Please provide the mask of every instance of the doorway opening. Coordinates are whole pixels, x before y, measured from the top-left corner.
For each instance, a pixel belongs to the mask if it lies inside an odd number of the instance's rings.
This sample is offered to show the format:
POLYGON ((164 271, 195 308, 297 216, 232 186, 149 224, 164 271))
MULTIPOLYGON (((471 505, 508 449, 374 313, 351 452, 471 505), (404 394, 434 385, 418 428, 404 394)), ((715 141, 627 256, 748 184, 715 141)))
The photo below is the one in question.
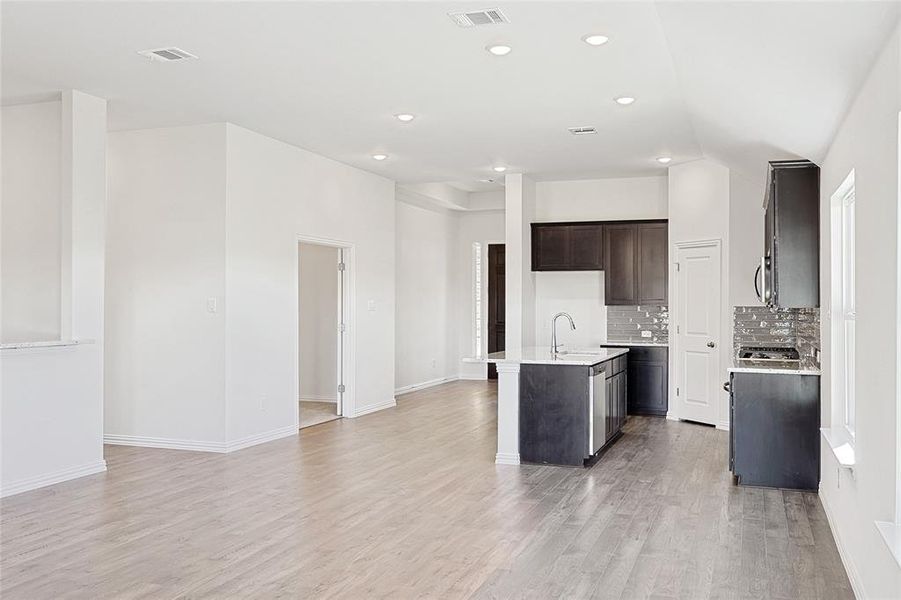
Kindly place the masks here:
MULTIPOLYGON (((487 320, 488 332, 488 353, 503 351, 505 347, 505 244, 488 244, 488 316, 487 320)), ((492 362, 488 367, 488 379, 498 379, 496 365, 492 362)))
POLYGON ((297 271, 298 275, 298 350, 297 379, 298 425, 300 429, 339 419, 346 413, 345 401, 346 387, 344 380, 345 364, 346 304, 346 248, 338 245, 305 241, 298 241, 297 271))

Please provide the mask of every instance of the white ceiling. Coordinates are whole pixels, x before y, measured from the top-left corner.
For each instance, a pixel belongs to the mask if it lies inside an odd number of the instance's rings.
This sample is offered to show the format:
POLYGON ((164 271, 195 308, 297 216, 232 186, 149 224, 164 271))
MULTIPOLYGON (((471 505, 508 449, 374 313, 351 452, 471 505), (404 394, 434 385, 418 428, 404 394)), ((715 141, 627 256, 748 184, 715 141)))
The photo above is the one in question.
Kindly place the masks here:
POLYGON ((897 2, 489 2, 479 3, 415 2, 2 2, 2 98, 8 104, 74 88, 109 99, 110 128, 115 130, 227 121, 404 183, 446 181, 468 191, 493 188, 477 180, 497 176, 490 167, 500 163, 543 180, 661 174, 655 156, 671 154, 675 163, 706 155, 747 173, 763 173, 765 160, 800 156, 820 161, 851 99, 899 16, 897 2), (450 22, 447 11, 501 6, 511 24, 462 29, 450 22), (174 45, 200 56, 199 60, 168 64, 150 62, 135 51, 174 45), (506 57, 491 56, 483 48, 493 42, 508 42, 514 51, 506 57), (606 46, 590 47, 579 39, 591 31, 610 36, 606 46), (566 127, 595 125, 600 134, 575 138, 566 127), (622 108, 611 100, 620 94, 638 97, 636 104, 622 108), (413 123, 401 124, 391 116, 402 111, 419 115, 413 123), (369 157, 376 151, 389 154, 389 159, 378 163, 369 157))

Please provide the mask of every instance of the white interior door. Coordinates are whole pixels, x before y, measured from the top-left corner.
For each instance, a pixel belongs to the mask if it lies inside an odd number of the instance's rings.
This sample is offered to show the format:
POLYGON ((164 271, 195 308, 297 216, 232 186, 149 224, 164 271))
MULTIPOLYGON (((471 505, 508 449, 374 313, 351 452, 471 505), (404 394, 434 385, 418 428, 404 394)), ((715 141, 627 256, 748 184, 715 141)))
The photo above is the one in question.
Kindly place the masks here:
POLYGON ((710 424, 717 424, 720 382, 721 303, 721 251, 719 241, 677 244, 676 267, 678 304, 677 311, 677 346, 676 350, 678 418, 710 424))

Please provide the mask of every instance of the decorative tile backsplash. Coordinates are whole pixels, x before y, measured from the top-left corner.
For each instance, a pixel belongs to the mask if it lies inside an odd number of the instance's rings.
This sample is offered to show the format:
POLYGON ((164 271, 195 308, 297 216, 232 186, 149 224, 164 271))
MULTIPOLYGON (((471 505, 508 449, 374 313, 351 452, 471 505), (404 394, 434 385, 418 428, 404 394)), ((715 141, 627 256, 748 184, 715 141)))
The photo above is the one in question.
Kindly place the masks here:
POLYGON ((669 314, 667 306, 643 305, 639 306, 607 306, 607 337, 609 343, 630 343, 641 342, 668 343, 668 334, 669 314), (651 337, 642 337, 641 331, 651 331, 651 337))
POLYGON ((800 354, 802 366, 819 367, 818 353, 820 348, 820 321, 818 308, 781 308, 761 306, 742 307, 738 306, 734 308, 734 332, 733 347, 736 358, 741 346, 796 347, 800 354))

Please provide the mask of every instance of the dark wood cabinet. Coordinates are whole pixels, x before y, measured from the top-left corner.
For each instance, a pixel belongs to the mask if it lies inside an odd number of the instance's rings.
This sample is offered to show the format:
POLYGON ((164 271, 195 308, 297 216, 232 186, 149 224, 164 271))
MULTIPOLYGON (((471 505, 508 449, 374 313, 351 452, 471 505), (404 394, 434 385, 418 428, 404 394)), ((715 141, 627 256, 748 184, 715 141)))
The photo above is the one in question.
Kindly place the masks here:
POLYGON ((532 223, 532 243, 531 262, 533 271, 557 271, 602 270, 604 264, 603 255, 604 245, 603 240, 604 228, 602 223, 562 223, 556 224, 532 223))
POLYGON ((775 161, 770 163, 765 211, 765 232, 761 300, 769 306, 804 308, 819 306, 819 215, 820 205, 819 182, 819 167, 808 161, 775 161))
POLYGON ((598 456, 601 449, 617 440, 627 415, 628 363, 626 357, 622 356, 591 366, 556 364, 523 364, 520 368, 519 438, 520 458, 523 462, 578 466, 590 464, 598 456))
POLYGON ((667 304, 668 299, 668 223, 663 221, 607 223, 605 229, 605 304, 611 305, 667 304))
POLYGON ((664 347, 632 346, 625 345, 607 344, 602 347, 625 347, 630 349, 627 355, 628 364, 627 389, 627 414, 665 416, 668 410, 668 348, 664 347))
POLYGON ((635 225, 630 223, 622 224, 606 224, 605 229, 605 305, 638 305, 637 256, 637 229, 635 225))
POLYGON ((570 271, 603 270, 605 279, 605 305, 667 304, 668 300, 668 222, 664 220, 639 221, 548 223, 532 223, 531 267, 533 271, 570 271))
POLYGON ((638 297, 639 304, 666 304, 668 299, 668 223, 645 223, 637 225, 637 244, 638 252, 636 256, 638 297))
POLYGON ((816 375, 801 375, 739 372, 730 374, 730 466, 740 485, 809 490, 817 491, 820 481, 820 377, 816 375))

